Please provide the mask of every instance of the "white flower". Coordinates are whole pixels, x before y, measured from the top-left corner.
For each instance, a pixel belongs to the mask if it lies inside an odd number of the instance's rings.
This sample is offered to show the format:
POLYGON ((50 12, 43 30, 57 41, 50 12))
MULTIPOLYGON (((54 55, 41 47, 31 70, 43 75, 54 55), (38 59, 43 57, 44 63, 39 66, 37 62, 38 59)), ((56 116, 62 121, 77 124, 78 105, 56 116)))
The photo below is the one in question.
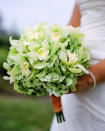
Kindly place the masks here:
POLYGON ((35 42, 31 42, 29 46, 28 47, 29 50, 33 52, 34 51, 40 48, 41 46, 41 44, 35 42))
POLYGON ((35 31, 37 27, 32 28, 34 27, 30 27, 26 26, 24 29, 24 35, 27 37, 28 41, 32 41, 33 39, 37 39, 38 37, 38 32, 35 32, 35 31))
POLYGON ((78 59, 77 55, 74 53, 69 52, 71 51, 67 51, 68 56, 69 58, 68 65, 76 63, 78 59))
POLYGON ((30 73, 29 67, 29 63, 28 62, 24 62, 24 63, 25 64, 21 65, 20 69, 21 68, 22 75, 28 77, 30 73))
POLYGON ((48 53, 49 55, 49 51, 46 51, 42 48, 40 48, 37 52, 36 54, 39 60, 48 60, 49 56, 48 53))
POLYGON ((8 76, 3 76, 3 79, 6 80, 10 80, 10 77, 8 76))
POLYGON ((53 41, 59 41, 60 37, 61 39, 61 34, 60 36, 59 32, 53 32, 51 38, 53 41))
POLYGON ((33 39, 38 39, 38 33, 37 32, 35 33, 29 32, 28 35, 28 40, 31 41, 33 39))
POLYGON ((25 61, 24 56, 24 54, 20 53, 18 54, 14 55, 16 54, 12 55, 11 56, 10 54, 9 59, 12 59, 15 63, 20 65, 25 61))
POLYGON ((10 80, 10 84, 14 82, 14 80, 12 76, 3 76, 3 79, 6 80, 10 80))
POLYGON ((44 40, 42 43, 42 45, 43 49, 48 50, 49 49, 49 45, 47 40, 44 40))
POLYGON ((11 47, 9 48, 11 49, 15 47, 18 52, 23 52, 23 48, 24 50, 22 43, 21 45, 21 41, 17 40, 13 40, 11 36, 9 40, 10 40, 11 47))
POLYGON ((48 25, 44 25, 43 28, 45 31, 48 36, 51 32, 50 29, 48 25))
POLYGON ((35 60, 36 61, 37 61, 37 57, 35 52, 29 52, 25 55, 28 56, 30 63, 33 64, 35 60))
POLYGON ((63 37, 67 37, 67 35, 69 35, 71 30, 69 26, 63 26, 62 29, 62 35, 63 37))
POLYGON ((60 51, 59 56, 59 57, 65 64, 67 62, 67 58, 66 54, 62 51, 60 51))
POLYGON ((26 45, 30 45, 30 42, 24 41, 23 44, 26 45))

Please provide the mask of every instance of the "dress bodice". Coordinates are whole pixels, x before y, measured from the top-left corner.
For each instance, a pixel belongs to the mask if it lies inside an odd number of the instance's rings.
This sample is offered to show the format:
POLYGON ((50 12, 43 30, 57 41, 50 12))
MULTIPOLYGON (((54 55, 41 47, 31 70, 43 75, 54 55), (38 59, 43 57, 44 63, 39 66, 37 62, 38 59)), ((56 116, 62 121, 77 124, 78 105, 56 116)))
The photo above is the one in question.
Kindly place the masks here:
POLYGON ((87 45, 91 50, 91 56, 93 61, 92 61, 93 63, 99 61, 97 60, 104 59, 105 57, 105 52, 104 54, 105 50, 105 0, 77 0, 77 2, 79 6, 82 17, 81 18, 81 31, 83 31, 84 32, 86 36, 85 35, 85 40, 87 44, 87 45))
POLYGON ((105 30, 105 0, 77 0, 78 4, 79 5, 82 16, 81 19, 81 26, 85 27, 87 29, 91 28, 95 28, 98 24, 98 26, 103 26, 105 30))

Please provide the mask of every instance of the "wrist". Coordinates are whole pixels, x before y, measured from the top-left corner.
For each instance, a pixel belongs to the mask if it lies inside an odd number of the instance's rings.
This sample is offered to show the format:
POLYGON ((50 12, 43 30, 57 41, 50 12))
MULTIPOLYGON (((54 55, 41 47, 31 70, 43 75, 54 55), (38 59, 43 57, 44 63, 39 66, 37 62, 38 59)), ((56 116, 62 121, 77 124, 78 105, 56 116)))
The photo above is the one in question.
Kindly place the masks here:
POLYGON ((96 79, 94 74, 89 70, 87 71, 89 71, 89 75, 88 80, 89 86, 93 86, 94 89, 96 86, 96 79))

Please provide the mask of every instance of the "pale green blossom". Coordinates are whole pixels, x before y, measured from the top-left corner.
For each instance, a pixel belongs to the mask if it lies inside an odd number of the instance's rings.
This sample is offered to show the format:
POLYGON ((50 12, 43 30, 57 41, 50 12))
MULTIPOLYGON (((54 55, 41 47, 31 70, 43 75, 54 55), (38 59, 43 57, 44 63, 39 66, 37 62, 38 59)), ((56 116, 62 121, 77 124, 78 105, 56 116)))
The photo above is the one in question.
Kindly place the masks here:
POLYGON ((49 51, 46 51, 42 48, 40 48, 36 53, 37 56, 39 60, 46 60, 44 61, 48 60, 49 56, 48 53, 49 55, 49 51))
POLYGON ((64 53, 66 52, 60 51, 59 55, 59 59, 60 58, 62 62, 67 63, 67 55, 64 53))
POLYGON ((59 41, 61 37, 62 36, 58 33, 60 32, 52 32, 52 33, 51 37, 52 41, 59 41))
POLYGON ((75 64, 78 60, 78 58, 76 54, 74 53, 69 52, 71 51, 67 51, 68 56, 69 58, 68 65, 73 64, 75 64))
POLYGON ((35 52, 29 52, 25 55, 28 57, 30 63, 33 64, 36 60, 37 62, 38 58, 35 52))
POLYGON ((30 73, 29 64, 30 63, 24 62, 23 65, 20 66, 20 69, 22 73, 22 75, 28 77, 30 73))

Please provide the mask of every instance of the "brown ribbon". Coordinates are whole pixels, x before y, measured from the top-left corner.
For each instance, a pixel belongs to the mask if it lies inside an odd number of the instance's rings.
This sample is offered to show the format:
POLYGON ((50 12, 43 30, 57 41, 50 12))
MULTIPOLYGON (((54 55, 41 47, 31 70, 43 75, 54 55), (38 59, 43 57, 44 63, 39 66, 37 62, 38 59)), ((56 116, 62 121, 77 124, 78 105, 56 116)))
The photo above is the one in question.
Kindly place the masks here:
POLYGON ((62 123, 64 120, 65 122, 65 120, 62 108, 61 97, 57 97, 54 95, 51 96, 53 109, 56 115, 57 121, 58 123, 62 123))

